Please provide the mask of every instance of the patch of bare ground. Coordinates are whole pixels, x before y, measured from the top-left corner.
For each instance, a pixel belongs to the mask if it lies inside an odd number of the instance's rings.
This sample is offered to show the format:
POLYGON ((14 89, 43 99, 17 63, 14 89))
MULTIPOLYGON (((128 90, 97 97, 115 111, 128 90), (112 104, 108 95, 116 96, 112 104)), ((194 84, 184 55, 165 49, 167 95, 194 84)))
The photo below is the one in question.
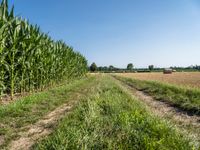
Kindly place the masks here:
MULTIPOLYGON (((0 135, 0 145, 2 145, 5 141, 5 137, 2 135, 0 135)), ((0 123, 0 129, 5 127, 6 126, 0 123)))
POLYGON ((11 96, 7 95, 1 97, 0 100, 0 105, 7 105, 13 102, 22 97, 26 97, 24 96, 29 95, 27 93, 25 94, 21 95, 23 94, 15 94, 12 100, 11 101, 11 96))
POLYGON ((1 146, 4 142, 4 137, 2 136, 0 136, 0 144, 1 146))
MULTIPOLYGON (((72 101, 67 104, 65 104, 57 108, 53 111, 46 115, 45 117, 34 124, 24 127, 23 128, 24 130, 18 134, 19 136, 19 138, 11 142, 8 147, 9 150, 26 150, 30 149, 33 145, 35 143, 40 139, 44 137, 50 135, 48 134, 52 133, 53 129, 52 127, 56 125, 58 121, 59 120, 63 118, 68 112, 69 114, 72 109, 78 101, 72 101)), ((0 141, 1 143, 1 139, 0 137, 0 141)))
POLYGON ((169 121, 174 123, 181 131, 181 132, 186 133, 187 136, 193 140, 195 145, 198 147, 200 146, 200 116, 196 115, 191 115, 163 101, 159 101, 152 98, 152 97, 141 91, 139 91, 132 87, 116 79, 115 79, 119 86, 120 86, 123 88, 133 96, 137 98, 143 102, 151 112, 153 112, 153 114, 157 116, 165 119, 169 121))

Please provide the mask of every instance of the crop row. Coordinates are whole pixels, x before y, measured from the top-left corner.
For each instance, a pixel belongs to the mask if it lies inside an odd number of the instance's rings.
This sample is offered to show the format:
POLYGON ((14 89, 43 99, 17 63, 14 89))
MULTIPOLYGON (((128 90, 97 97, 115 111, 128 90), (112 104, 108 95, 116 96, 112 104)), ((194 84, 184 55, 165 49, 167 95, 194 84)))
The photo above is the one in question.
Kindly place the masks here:
POLYGON ((67 78, 71 78, 83 76, 87 70, 87 60, 80 53, 76 52, 62 41, 55 41, 50 38, 47 34, 43 33, 37 25, 32 25, 27 21, 14 15, 14 7, 9 11, 7 0, 2 0, 0 7, 0 96, 8 93, 13 97, 14 93, 18 93, 29 92, 33 90, 40 90, 48 86, 61 81, 67 78))

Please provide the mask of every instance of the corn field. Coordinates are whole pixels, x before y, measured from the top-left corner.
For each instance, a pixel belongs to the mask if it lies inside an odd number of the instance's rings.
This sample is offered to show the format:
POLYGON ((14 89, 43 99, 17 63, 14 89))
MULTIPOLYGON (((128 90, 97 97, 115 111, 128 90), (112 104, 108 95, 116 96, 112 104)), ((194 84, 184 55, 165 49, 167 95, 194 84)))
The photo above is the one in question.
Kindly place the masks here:
POLYGON ((2 0, 0 7, 0 96, 9 94, 12 98, 15 93, 19 93, 30 92, 34 90, 41 90, 46 87, 51 85, 62 81, 66 79, 78 77, 82 76, 86 73, 87 69, 87 60, 79 53, 74 51, 72 47, 67 46, 64 42, 60 41, 55 41, 50 38, 47 34, 43 33, 37 25, 32 25, 27 21, 14 15, 14 6, 9 11, 7 0, 2 0))

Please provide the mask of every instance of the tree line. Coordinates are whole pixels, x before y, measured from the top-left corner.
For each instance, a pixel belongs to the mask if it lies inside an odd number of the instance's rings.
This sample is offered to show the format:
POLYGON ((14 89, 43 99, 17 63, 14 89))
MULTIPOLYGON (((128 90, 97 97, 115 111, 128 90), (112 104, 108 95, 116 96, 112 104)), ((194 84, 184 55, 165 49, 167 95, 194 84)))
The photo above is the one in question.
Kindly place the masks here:
MULTIPOLYGON (((166 68, 161 68, 153 66, 155 65, 150 65, 145 68, 134 68, 134 65, 131 63, 127 64, 127 67, 125 68, 119 68, 112 66, 114 65, 106 66, 97 66, 96 63, 93 62, 90 66, 89 68, 88 66, 88 70, 92 72, 106 72, 104 73, 117 72, 121 73, 124 72, 161 72, 166 68)), ((186 71, 200 71, 200 66, 196 65, 195 66, 183 67, 179 67, 173 66, 175 67, 169 67, 169 69, 172 69, 174 71, 179 71, 177 72, 186 71)))
POLYGON ((104 67, 101 66, 97 67, 96 63, 93 62, 89 68, 88 69, 89 71, 94 72, 96 71, 105 72, 120 71, 130 71, 128 72, 134 71, 134 67, 132 63, 130 63, 128 64, 126 69, 114 67, 115 66, 111 65, 107 67, 108 66, 102 66, 104 67))

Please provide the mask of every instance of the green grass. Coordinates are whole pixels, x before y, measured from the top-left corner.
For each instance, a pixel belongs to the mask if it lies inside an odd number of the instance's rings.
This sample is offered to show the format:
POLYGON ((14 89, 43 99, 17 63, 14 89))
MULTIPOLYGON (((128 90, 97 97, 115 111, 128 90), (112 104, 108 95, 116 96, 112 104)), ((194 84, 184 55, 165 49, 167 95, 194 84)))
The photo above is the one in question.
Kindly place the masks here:
POLYGON ((133 79, 123 77, 115 76, 114 77, 131 86, 137 89, 145 92, 154 97, 155 99, 168 102, 170 104, 180 108, 181 109, 187 111, 191 114, 200 114, 200 90, 196 89, 190 89, 177 86, 164 83, 157 82, 153 81, 144 81, 133 79))
POLYGON ((4 147, 8 144, 11 139, 15 139, 18 135, 18 133, 24 126, 29 125, 37 121, 43 117, 44 115, 53 110, 64 103, 66 103, 75 99, 77 100, 81 99, 77 97, 77 94, 87 95, 89 91, 92 86, 96 85, 97 81, 98 80, 94 77, 90 77, 82 79, 78 80, 75 80, 69 83, 67 83, 61 86, 53 88, 49 90, 42 92, 33 94, 30 96, 21 99, 8 105, 2 106, 0 106, 0 138, 1 136, 5 137, 5 142, 4 144, 0 146, 0 149, 4 147))
POLYGON ((182 134, 180 134, 174 126, 168 122, 159 119, 148 112, 143 104, 129 95, 115 83, 115 81, 108 77, 101 77, 101 82, 97 85, 92 93, 89 97, 83 99, 79 105, 67 116, 60 122, 58 127, 51 135, 34 146, 33 149, 42 150, 49 150, 94 149, 157 149, 170 149, 174 150, 189 149, 187 150, 194 148, 189 144, 189 140, 185 138, 182 134))

